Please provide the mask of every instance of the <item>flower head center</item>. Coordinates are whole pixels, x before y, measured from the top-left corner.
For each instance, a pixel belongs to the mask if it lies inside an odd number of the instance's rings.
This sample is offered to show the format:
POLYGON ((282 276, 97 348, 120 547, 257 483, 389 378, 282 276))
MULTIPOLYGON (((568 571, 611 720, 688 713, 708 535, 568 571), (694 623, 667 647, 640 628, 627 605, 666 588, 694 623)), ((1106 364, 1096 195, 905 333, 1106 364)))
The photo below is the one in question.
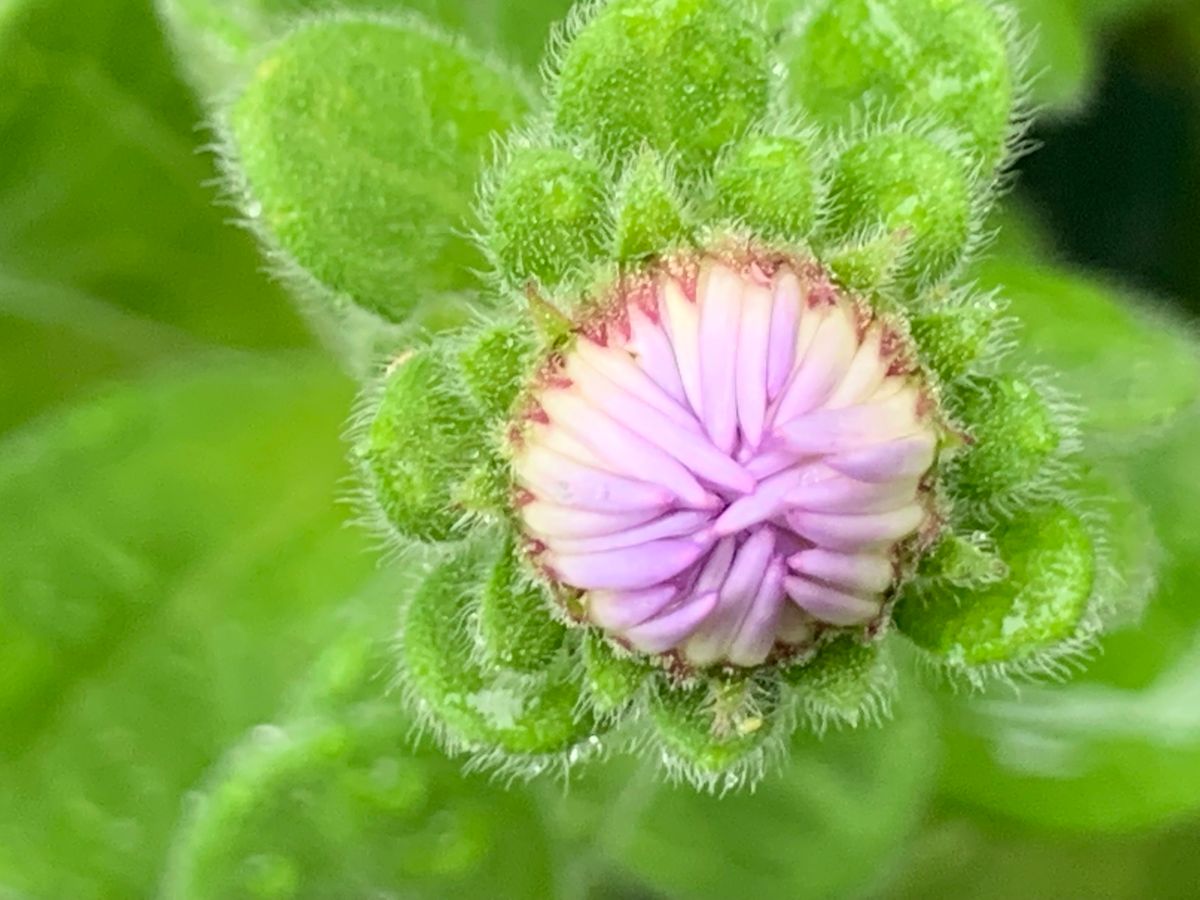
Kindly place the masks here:
POLYGON ((547 363, 532 389, 514 440, 513 467, 520 490, 518 514, 542 570, 558 585, 582 592, 587 617, 619 640, 646 653, 676 652, 691 665, 759 665, 778 647, 805 644, 821 626, 861 626, 879 617, 895 575, 898 549, 927 519, 923 479, 933 463, 937 443, 927 398, 900 334, 862 304, 843 295, 816 264, 776 259, 725 260, 704 256, 624 284, 602 314, 581 325, 573 346, 547 363))

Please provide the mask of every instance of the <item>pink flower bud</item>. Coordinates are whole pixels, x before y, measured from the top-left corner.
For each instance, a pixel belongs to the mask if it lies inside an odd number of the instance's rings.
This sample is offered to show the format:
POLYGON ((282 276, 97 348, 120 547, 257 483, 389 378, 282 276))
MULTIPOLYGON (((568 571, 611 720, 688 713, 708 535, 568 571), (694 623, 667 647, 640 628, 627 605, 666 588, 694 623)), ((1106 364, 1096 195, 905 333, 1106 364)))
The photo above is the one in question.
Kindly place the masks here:
POLYGON ((937 439, 922 381, 911 365, 906 341, 867 307, 844 296, 815 264, 752 257, 735 262, 707 256, 622 285, 609 305, 579 328, 574 344, 547 364, 529 394, 523 426, 514 433, 514 471, 522 492, 518 512, 538 565, 560 588, 579 591, 587 618, 642 653, 675 653, 689 665, 759 665, 776 649, 806 644, 820 626, 861 626, 879 617, 894 578, 897 547, 920 530, 928 515, 923 479, 934 461, 937 439))

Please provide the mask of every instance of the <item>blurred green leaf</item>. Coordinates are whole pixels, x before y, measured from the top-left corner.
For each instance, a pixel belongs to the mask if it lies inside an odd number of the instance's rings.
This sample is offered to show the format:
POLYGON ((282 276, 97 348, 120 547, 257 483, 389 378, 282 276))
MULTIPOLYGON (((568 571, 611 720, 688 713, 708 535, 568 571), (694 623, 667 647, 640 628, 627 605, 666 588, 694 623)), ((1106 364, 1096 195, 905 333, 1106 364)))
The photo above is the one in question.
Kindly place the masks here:
POLYGON ((532 72, 538 67, 553 25, 565 17, 574 0, 361 0, 157 0, 157 5, 180 50, 182 64, 204 96, 216 98, 242 81, 257 47, 280 35, 297 17, 335 11, 418 12, 453 33, 469 39, 477 48, 492 51, 532 72))
POLYGON ((418 582, 422 568, 413 556, 411 565, 384 568, 334 611, 324 629, 329 636, 313 667, 290 693, 278 714, 280 725, 258 725, 225 756, 190 803, 172 844, 160 895, 176 900, 288 897, 319 898, 385 896, 543 898, 553 883, 545 826, 533 797, 526 791, 489 784, 485 776, 463 776, 460 765, 430 746, 414 747, 415 726, 399 696, 388 695, 395 665, 392 645, 399 602, 418 582))
MULTIPOLYGON (((893 857, 920 819, 937 762, 936 743, 928 704, 915 684, 910 684, 893 720, 879 727, 832 731, 820 739, 805 731, 795 739, 790 757, 752 793, 742 792, 719 797, 697 793, 691 786, 662 784, 645 769, 619 789, 610 780, 622 771, 616 763, 600 774, 604 805, 589 837, 600 843, 605 857, 668 897, 701 899, 741 897, 801 899, 850 897, 870 881, 875 871, 893 857)), ((572 790, 586 796, 590 789, 586 781, 572 790)))
POLYGON ((128 370, 206 341, 247 347, 295 345, 304 337, 281 295, 262 279, 250 240, 226 224, 227 213, 213 204, 211 163, 196 152, 198 112, 175 76, 152 13, 141 0, 77 3, 66 0, 10 0, 0 14, 0 429, 26 419, 43 406, 64 399, 91 380, 128 370))
POLYGON ((1105 441, 1124 441, 1141 438, 1195 404, 1200 396, 1200 342, 1191 326, 1120 289, 1045 265, 996 257, 979 267, 983 286, 996 287, 1011 304, 1009 312, 1021 322, 1021 351, 1055 367, 1060 385, 1082 404, 1084 429, 1105 441))
POLYGON ((1038 835, 958 816, 947 816, 933 824, 905 853, 905 863, 884 883, 888 886, 870 894, 880 900, 923 900, 930 897, 953 897, 974 900, 1009 900, 1016 895, 1025 900, 1062 900, 1066 898, 1104 898, 1108 900, 1142 900, 1192 897, 1200 876, 1195 849, 1200 832, 1195 824, 1161 832, 1122 837, 1038 835))
POLYGON ((253 366, 222 360, 220 366, 121 389, 8 438, 0 446, 0 507, 11 512, 0 520, 0 752, 0 886, 41 897, 144 897, 158 867, 181 795, 236 735, 274 712, 286 688, 324 642, 328 608, 365 578, 372 565, 357 534, 346 530, 334 501, 344 466, 336 433, 350 394, 340 378, 301 357, 253 366))
POLYGON ((1193 414, 1179 423, 1164 441, 1148 447, 1129 465, 1134 486, 1147 503, 1166 554, 1159 585, 1140 626, 1105 637, 1102 652, 1083 675, 1069 684, 1022 687, 1018 695, 1009 688, 981 696, 948 698, 944 788, 957 799, 1034 824, 1081 830, 1127 831, 1178 818, 1200 809, 1200 605, 1196 601, 1195 559, 1200 558, 1200 487, 1195 478, 1195 449, 1200 438, 1200 418, 1193 414))
POLYGON ((314 278, 335 296, 344 296, 386 319, 401 321, 424 298, 442 292, 479 286, 473 269, 484 267, 482 256, 466 234, 472 229, 475 180, 489 157, 492 139, 525 112, 528 100, 511 75, 412 18, 343 17, 309 23, 287 34, 255 68, 255 76, 227 114, 238 179, 244 180, 246 212, 291 259, 280 267, 299 285, 314 278))

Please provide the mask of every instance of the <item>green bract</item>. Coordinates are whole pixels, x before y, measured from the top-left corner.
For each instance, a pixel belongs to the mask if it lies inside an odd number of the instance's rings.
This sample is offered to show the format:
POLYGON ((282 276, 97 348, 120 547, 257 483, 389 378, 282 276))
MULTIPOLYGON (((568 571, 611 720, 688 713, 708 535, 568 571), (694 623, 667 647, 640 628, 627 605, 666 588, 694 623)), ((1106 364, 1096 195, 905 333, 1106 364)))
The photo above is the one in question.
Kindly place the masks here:
MULTIPOLYGON (((914 658, 970 684, 1056 670, 1100 639, 1105 626, 1137 617, 1153 567, 1140 497, 1104 474, 1128 436, 1165 423, 1200 394, 1193 344, 1117 304, 1104 289, 1009 262, 972 269, 999 175, 1020 124, 1023 42, 1006 11, 986 0, 822 0, 788 16, 778 42, 749 5, 725 0, 612 0, 576 10, 553 44, 541 106, 510 72, 412 16, 351 14, 301 19, 261 50, 224 114, 233 185, 278 265, 333 322, 334 342, 364 316, 373 336, 351 361, 353 371, 372 371, 351 438, 372 517, 406 556, 416 543, 437 544, 418 590, 403 603, 394 659, 407 700, 443 744, 514 775, 557 769, 611 748, 647 747, 668 773, 720 791, 751 784, 808 733, 884 720, 914 658), (919 518, 897 543, 869 544, 870 584, 882 579, 877 614, 842 623, 796 613, 795 641, 778 641, 752 664, 705 663, 595 624, 596 597, 545 562, 546 543, 526 519, 531 479, 572 500, 571 476, 520 457, 530 433, 572 414, 573 353, 629 339, 636 310, 680 329, 708 259, 766 281, 785 268, 803 282, 804 309, 833 317, 818 345, 874 346, 879 378, 913 401, 912 423, 925 464, 901 473, 919 518), (667 276, 679 289, 660 308, 645 300, 667 276), (553 387, 568 411, 548 412, 540 398, 553 387)), ((619 582, 625 571, 619 545, 603 549, 594 570, 619 582)), ((851 495, 888 504, 860 467, 851 495)), ((588 495, 602 517, 628 483, 588 495)), ((570 438, 587 458, 590 422, 575 419, 570 438)), ((739 341, 735 323, 705 339, 709 348, 739 341)), ((696 359, 703 382, 718 353, 696 359)), ((567 500, 539 514, 561 522, 567 500)), ((862 521, 877 508, 838 509, 862 521)), ((726 459, 724 478, 745 474, 726 459)), ((718 398, 726 383, 703 383, 718 398)))

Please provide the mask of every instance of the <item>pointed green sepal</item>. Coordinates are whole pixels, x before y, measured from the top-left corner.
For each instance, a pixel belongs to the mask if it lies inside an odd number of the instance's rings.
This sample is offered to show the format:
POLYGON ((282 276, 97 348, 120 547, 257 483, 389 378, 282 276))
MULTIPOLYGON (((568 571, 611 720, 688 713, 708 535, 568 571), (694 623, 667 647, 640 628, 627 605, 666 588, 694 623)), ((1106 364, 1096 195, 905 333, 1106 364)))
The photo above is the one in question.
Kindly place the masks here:
POLYGON ((443 541, 463 536, 466 528, 465 510, 459 502, 459 489, 475 465, 488 454, 485 432, 478 427, 479 413, 469 398, 450 357, 439 349, 428 347, 404 353, 392 363, 378 385, 369 391, 363 405, 368 415, 352 449, 366 480, 371 498, 385 523, 402 537, 426 541, 443 541))
POLYGON ((856 635, 845 633, 820 646, 815 657, 787 671, 785 678, 795 688, 801 708, 819 732, 832 725, 856 727, 863 723, 877 723, 887 715, 896 686, 897 675, 889 654, 881 642, 864 640, 856 635))
POLYGON ((953 397, 954 410, 969 435, 969 446, 951 460, 947 473, 947 482, 952 496, 977 505, 1002 504, 1014 497, 1030 496, 1045 492, 1059 474, 1051 463, 1062 458, 1071 448, 1073 441, 1071 425, 1065 420, 1065 410, 1049 397, 1046 390, 1020 377, 1001 375, 993 378, 978 378, 960 388, 953 397))
POLYGON ((471 623, 503 543, 491 533, 454 547, 428 575, 406 609, 400 644, 403 682, 421 710, 452 748, 461 747, 488 757, 500 753, 500 764, 521 757, 535 757, 562 752, 587 739, 596 725, 587 715, 578 712, 580 690, 573 660, 562 654, 539 672, 527 673, 495 671, 481 658, 471 623))
POLYGON ((699 787, 726 789, 761 778, 768 741, 775 736, 774 719, 779 707, 777 685, 762 686, 746 673, 705 676, 694 686, 670 685, 665 677, 660 680, 651 702, 651 712, 656 734, 670 768, 699 787))
POLYGON ((963 376, 976 363, 993 355, 1002 344, 1005 334, 1002 317, 1005 305, 993 295, 952 295, 929 298, 913 311, 909 319, 912 335, 918 346, 923 362, 945 382, 952 382, 963 376))
POLYGON ((588 700, 599 715, 610 715, 620 710, 634 698, 652 671, 646 663, 629 655, 621 655, 597 630, 588 630, 583 639, 583 658, 588 700))
POLYGON ((458 359, 463 378, 473 398, 483 412, 494 419, 507 417, 530 369, 536 342, 531 330, 524 321, 512 320, 490 326, 469 335, 458 359))
POLYGON ((537 671, 548 667, 562 648, 567 630, 554 616, 551 606, 552 600, 543 586, 533 581, 522 565, 514 537, 510 536, 482 590, 477 617, 477 633, 485 665, 524 672, 537 671))
POLYGON ((606 239, 605 181, 597 164, 571 151, 550 147, 523 147, 515 150, 498 177, 494 192, 487 202, 488 244, 500 271, 513 283, 520 285, 530 281, 552 288, 600 256, 606 239))
POLYGON ((899 236, 907 249, 902 275, 927 281, 943 277, 957 265, 968 247, 974 226, 975 207, 971 167, 958 154, 929 137, 893 128, 852 143, 835 163, 830 191, 832 214, 828 229, 833 240, 848 240, 865 231, 880 229, 899 236))
POLYGON ((1050 504, 1023 511, 991 531, 997 554, 1007 569, 1007 577, 976 588, 958 587, 945 582, 926 582, 919 578, 908 584, 894 612, 899 629, 941 663, 974 678, 989 672, 1035 672, 1053 669, 1054 660, 1082 649, 1094 637, 1097 623, 1091 614, 1097 564, 1094 542, 1081 516, 1062 504, 1050 504))
POLYGON ((767 37, 752 19, 746 5, 738 0, 618 0, 605 4, 565 48, 559 72, 555 114, 557 128, 591 142, 609 159, 631 158, 643 144, 660 153, 676 152, 681 176, 689 180, 705 173, 726 144, 741 137, 768 108, 768 70, 767 37))
POLYGON ((814 147, 810 139, 787 136, 754 135, 741 141, 718 163, 715 176, 716 205, 721 215, 750 228, 757 237, 796 243, 808 238, 816 223, 820 206, 814 147))
POLYGON ((916 119, 929 119, 962 132, 975 156, 990 168, 1001 160, 1010 132, 1010 118, 1019 77, 1013 70, 1015 58, 1008 24, 992 4, 981 0, 821 0, 804 17, 799 31, 784 38, 779 51, 788 64, 790 92, 803 109, 828 127, 844 127, 867 115, 882 115, 889 123, 901 124, 916 119))
POLYGON ((673 174, 662 156, 644 148, 627 168, 617 189, 614 244, 615 258, 624 263, 641 261, 670 249, 691 237, 692 229, 684 202, 674 182, 673 174))

